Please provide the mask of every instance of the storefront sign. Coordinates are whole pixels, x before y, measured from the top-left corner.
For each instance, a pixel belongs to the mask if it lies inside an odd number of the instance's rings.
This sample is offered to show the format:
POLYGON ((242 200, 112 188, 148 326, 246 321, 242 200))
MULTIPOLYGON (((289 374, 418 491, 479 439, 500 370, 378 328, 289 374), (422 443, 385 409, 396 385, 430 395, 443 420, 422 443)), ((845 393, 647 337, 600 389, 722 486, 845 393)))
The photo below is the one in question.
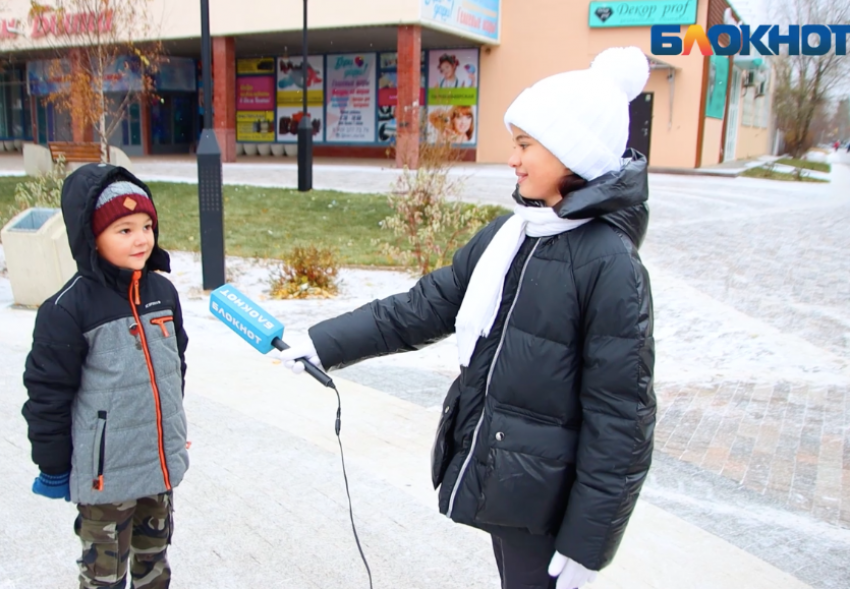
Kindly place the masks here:
POLYGON ((456 144, 472 144, 476 143, 475 122, 477 111, 478 85, 477 71, 478 67, 478 49, 465 50, 429 51, 428 128, 429 141, 450 141, 456 144))
POLYGON ((629 27, 649 26, 659 24, 680 24, 684 25, 696 23, 698 0, 634 0, 630 1, 615 1, 609 2, 591 1, 589 7, 589 27, 594 28, 629 27))
POLYGON ((236 67, 238 75, 253 75, 258 74, 273 75, 275 72, 275 58, 258 58, 256 59, 238 59, 236 67))
MULTIPOLYGON (((277 62, 277 105, 283 107, 301 107, 303 103, 303 92, 305 85, 303 70, 303 58, 279 58, 277 62)), ((321 106, 324 102, 324 60, 322 56, 308 56, 308 69, 306 82, 308 105, 313 106, 321 106)))
MULTIPOLYGON (((30 94, 37 96, 44 96, 52 94, 68 92, 70 88, 71 65, 67 59, 57 60, 30 61, 27 65, 27 76, 30 94)), ((141 91, 143 86, 140 64, 138 59, 133 57, 118 57, 104 68, 102 79, 104 93, 108 93, 141 91)))
POLYGON ((375 95, 377 55, 373 54, 328 55, 328 86, 329 100, 327 106, 327 142, 371 143, 375 141, 376 99, 375 95))
POLYGON ((275 140, 274 123, 275 116, 274 111, 259 111, 255 112, 236 112, 237 121, 236 136, 237 141, 258 142, 272 142, 275 140))
POLYGON ((71 68, 70 62, 66 59, 61 60, 50 60, 28 61, 27 66, 27 79, 29 94, 36 96, 45 96, 58 93, 68 92, 71 88, 69 79, 71 68))
POLYGON ((66 37, 80 36, 87 34, 101 34, 113 31, 113 11, 108 11, 101 14, 94 12, 68 13, 61 17, 53 12, 47 12, 33 17, 33 26, 31 34, 31 39, 37 39, 49 36, 66 37))
POLYGON ((239 76, 236 80, 237 86, 236 93, 237 111, 259 111, 274 110, 275 106, 275 78, 270 76, 239 76))
POLYGON ((709 60, 709 70, 705 111, 705 116, 710 118, 723 119, 725 114, 729 67, 729 58, 724 56, 711 56, 709 60))
POLYGON ((10 40, 17 39, 18 37, 23 35, 23 31, 20 20, 14 19, 0 19, 0 40, 10 40))
POLYGON ((435 24, 459 33, 479 39, 499 42, 499 21, 501 0, 421 0, 421 18, 427 24, 435 24))

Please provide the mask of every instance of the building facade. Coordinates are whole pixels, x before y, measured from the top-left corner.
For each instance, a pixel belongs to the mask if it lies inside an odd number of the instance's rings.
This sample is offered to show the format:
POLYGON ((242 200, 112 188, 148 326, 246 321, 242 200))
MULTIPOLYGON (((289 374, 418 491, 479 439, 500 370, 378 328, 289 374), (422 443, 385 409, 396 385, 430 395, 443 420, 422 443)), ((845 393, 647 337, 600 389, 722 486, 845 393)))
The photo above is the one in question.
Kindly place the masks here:
MULTIPOLYGON (((241 153, 292 153, 305 89, 317 156, 397 158, 398 163, 415 163, 421 143, 446 138, 464 150, 467 160, 489 163, 506 161, 511 142, 501 119, 510 102, 527 86, 547 75, 588 66, 594 55, 609 46, 635 45, 645 50, 652 67, 646 90, 632 103, 630 146, 646 154, 654 168, 693 168, 771 152, 770 74, 763 60, 689 54, 657 58, 650 51, 650 25, 658 23, 708 26, 740 19, 726 0, 621 0, 606 2, 579 0, 309 0, 309 54, 306 80, 302 68, 302 0, 209 0, 213 40, 213 121, 227 162, 241 153)), ((133 39, 160 38, 168 57, 154 78, 154 92, 145 92, 133 57, 114 64, 109 87, 113 99, 130 96, 110 141, 132 155, 192 152, 203 122, 203 90, 200 73, 200 15, 197 1, 151 0, 133 39)), ((57 59, 67 59, 72 69, 80 26, 118 26, 99 15, 72 15, 64 27, 48 14, 32 18, 29 0, 7 0, 0 14, 0 44, 4 65, 0 78, 0 138, 5 146, 27 141, 90 140, 97 133, 76 123, 73 114, 47 98, 62 89, 53 76, 57 59)))

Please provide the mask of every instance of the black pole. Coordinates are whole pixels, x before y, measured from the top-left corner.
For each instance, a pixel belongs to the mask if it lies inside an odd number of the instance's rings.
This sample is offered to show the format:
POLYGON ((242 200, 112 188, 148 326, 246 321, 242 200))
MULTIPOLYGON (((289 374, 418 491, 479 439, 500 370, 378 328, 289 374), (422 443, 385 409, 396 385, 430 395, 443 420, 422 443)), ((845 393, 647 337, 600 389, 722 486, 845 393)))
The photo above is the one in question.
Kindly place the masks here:
POLYGON ((312 190, 312 137, 313 133, 312 124, 308 111, 308 82, 309 78, 308 59, 308 17, 307 6, 308 0, 303 0, 303 51, 302 74, 303 108, 302 117, 298 127, 298 190, 304 192, 312 190))
POLYGON ((225 259, 221 152, 212 125, 212 98, 211 43, 209 19, 209 0, 201 0, 202 52, 202 74, 204 98, 204 127, 197 150, 199 205, 203 289, 212 290, 225 284, 225 259))
POLYGON ((201 0, 201 20, 202 46, 201 50, 202 58, 202 78, 204 97, 204 129, 212 129, 212 89, 211 56, 211 43, 209 13, 209 4, 208 0, 201 0))

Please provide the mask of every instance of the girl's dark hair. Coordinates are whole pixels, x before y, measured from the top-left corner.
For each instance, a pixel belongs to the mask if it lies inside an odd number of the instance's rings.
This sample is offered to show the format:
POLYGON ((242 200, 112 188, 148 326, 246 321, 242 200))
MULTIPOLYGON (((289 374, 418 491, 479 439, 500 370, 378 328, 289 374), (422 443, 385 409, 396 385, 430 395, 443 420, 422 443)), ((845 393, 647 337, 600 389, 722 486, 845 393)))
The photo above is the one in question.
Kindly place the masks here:
POLYGON ((439 57, 438 64, 439 66, 443 63, 448 63, 454 67, 459 67, 459 62, 455 55, 451 55, 446 53, 439 57))
POLYGON ((562 197, 566 197, 570 193, 583 187, 587 184, 587 181, 574 173, 570 173, 562 179, 559 185, 559 191, 562 197))

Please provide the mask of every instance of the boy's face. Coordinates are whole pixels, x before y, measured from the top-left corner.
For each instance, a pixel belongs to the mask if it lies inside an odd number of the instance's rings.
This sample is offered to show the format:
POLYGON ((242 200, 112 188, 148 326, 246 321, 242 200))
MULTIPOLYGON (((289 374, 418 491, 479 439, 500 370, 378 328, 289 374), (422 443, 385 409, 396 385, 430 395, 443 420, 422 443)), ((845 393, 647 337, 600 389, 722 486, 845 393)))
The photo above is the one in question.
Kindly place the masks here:
POLYGON ((136 213, 119 219, 113 223, 96 238, 97 249, 100 256, 117 267, 132 270, 142 270, 151 254, 155 243, 152 219, 147 213, 136 213))

